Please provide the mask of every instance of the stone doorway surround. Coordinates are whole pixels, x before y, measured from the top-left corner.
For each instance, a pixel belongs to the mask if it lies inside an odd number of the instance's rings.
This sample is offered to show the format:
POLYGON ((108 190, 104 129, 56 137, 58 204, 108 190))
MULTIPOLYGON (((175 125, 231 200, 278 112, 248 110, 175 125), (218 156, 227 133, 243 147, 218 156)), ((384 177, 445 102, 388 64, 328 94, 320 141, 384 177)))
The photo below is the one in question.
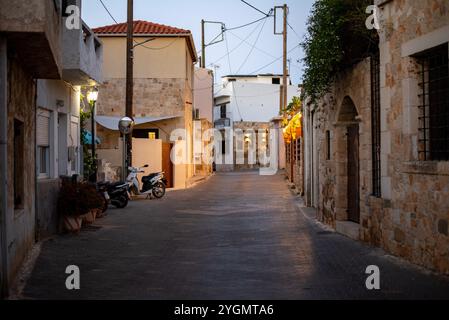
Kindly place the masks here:
MULTIPOLYGON (((336 212, 335 223, 336 231, 354 240, 359 240, 360 236, 360 224, 350 221, 349 222, 348 207, 348 137, 348 128, 354 126, 359 127, 361 120, 360 114, 351 97, 346 96, 339 107, 335 124, 334 122, 335 130, 336 158, 336 190, 339 190, 335 202, 336 212)), ((361 194, 360 185, 359 182, 359 198, 361 194)))

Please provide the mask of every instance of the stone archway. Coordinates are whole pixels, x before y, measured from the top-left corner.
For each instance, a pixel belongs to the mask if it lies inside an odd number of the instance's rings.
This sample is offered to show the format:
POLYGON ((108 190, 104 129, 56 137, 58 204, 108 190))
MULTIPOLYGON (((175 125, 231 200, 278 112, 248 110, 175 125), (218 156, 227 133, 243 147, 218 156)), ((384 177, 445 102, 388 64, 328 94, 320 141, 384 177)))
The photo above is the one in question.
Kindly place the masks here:
POLYGON ((347 95, 343 100, 337 114, 336 130, 337 156, 338 165, 337 168, 337 189, 339 193, 336 200, 336 205, 337 209, 336 216, 337 221, 348 221, 356 223, 360 223, 360 165, 359 142, 359 114, 353 100, 347 95))

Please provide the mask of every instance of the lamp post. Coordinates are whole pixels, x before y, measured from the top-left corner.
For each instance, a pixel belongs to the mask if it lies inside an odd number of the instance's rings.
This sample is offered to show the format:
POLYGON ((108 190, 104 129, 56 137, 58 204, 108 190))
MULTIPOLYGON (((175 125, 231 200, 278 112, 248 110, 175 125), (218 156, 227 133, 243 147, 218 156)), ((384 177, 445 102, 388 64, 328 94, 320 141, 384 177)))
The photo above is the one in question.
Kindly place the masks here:
POLYGON ((93 165, 93 173, 91 173, 90 180, 91 182, 96 183, 97 181, 97 165, 95 162, 96 147, 95 122, 95 110, 96 102, 98 98, 98 89, 95 87, 93 90, 88 93, 87 98, 91 107, 91 149, 93 165))
POLYGON ((122 164, 123 168, 122 169, 122 178, 123 182, 126 178, 127 172, 127 166, 128 166, 132 165, 131 164, 127 162, 129 161, 127 147, 127 135, 131 134, 133 129, 134 124, 134 120, 132 118, 128 117, 124 117, 119 121, 118 128, 121 133, 122 133, 123 137, 123 146, 122 155, 123 159, 122 164))

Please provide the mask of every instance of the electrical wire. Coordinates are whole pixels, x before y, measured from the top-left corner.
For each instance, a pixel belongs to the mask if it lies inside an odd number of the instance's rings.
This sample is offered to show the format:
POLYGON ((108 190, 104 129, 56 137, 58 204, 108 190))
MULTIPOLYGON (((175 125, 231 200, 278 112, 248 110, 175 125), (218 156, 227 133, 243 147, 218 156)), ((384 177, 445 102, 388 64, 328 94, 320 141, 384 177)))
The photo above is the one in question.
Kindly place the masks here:
MULTIPOLYGON (((278 58, 277 58, 273 61, 262 67, 251 73, 249 74, 253 74, 257 73, 262 70, 271 65, 275 63, 284 57, 282 56, 278 58)), ((294 50, 300 46, 300 44, 299 44, 293 48, 289 51, 287 52, 290 53, 294 50)))
POLYGON ((102 5, 112 19, 116 24, 119 24, 115 18, 113 16, 107 7, 102 0, 99 0, 102 5))
POLYGON ((263 20, 267 19, 272 16, 270 15, 261 18, 249 23, 235 27, 229 28, 225 28, 224 31, 231 31, 247 27, 248 26, 252 25, 263 20))
MULTIPOLYGON (((229 54, 233 53, 235 51, 243 45, 243 43, 251 37, 257 30, 260 26, 261 23, 262 25, 262 21, 258 26, 249 33, 247 37, 243 40, 240 37, 240 40, 242 40, 238 45, 231 50, 230 49, 229 54)), ((227 53, 216 60, 212 63, 211 63, 207 66, 211 66, 215 64, 223 59, 227 57, 227 53)), ((232 32, 229 33, 233 34, 232 32)))
POLYGON ((241 70, 244 66, 250 57, 253 52, 258 41, 264 29, 265 25, 267 21, 268 20, 265 20, 254 43, 251 48, 247 56, 243 62, 240 66, 237 72, 237 74, 239 74, 241 70))
POLYGON ((228 63, 230 74, 232 74, 232 68, 231 63, 229 50, 228 39, 226 35, 225 36, 225 40, 227 53, 228 63))
POLYGON ((268 13, 268 14, 257 8, 251 4, 244 0, 241 0, 241 2, 245 3, 247 5, 260 13, 266 16, 269 16, 270 13, 268 13))

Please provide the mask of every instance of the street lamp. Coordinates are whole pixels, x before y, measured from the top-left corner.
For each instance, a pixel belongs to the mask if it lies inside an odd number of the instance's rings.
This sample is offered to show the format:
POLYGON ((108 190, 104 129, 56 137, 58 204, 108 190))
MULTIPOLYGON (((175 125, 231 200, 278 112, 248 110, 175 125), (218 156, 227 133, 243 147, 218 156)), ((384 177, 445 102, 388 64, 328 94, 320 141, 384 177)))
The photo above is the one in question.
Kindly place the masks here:
POLYGON ((124 117, 119 121, 118 128, 121 133, 122 133, 123 137, 123 156, 122 167, 123 165, 122 174, 122 180, 126 180, 127 164, 128 161, 127 156, 127 150, 126 135, 128 135, 132 133, 133 128, 134 124, 134 120, 132 118, 128 117, 124 117))
POLYGON ((96 102, 98 98, 98 90, 95 86, 94 89, 88 93, 87 97, 88 101, 91 106, 91 137, 92 139, 91 144, 91 148, 93 167, 93 172, 90 177, 90 181, 96 183, 97 181, 97 165, 95 162, 96 147, 95 120, 95 108, 96 102))

